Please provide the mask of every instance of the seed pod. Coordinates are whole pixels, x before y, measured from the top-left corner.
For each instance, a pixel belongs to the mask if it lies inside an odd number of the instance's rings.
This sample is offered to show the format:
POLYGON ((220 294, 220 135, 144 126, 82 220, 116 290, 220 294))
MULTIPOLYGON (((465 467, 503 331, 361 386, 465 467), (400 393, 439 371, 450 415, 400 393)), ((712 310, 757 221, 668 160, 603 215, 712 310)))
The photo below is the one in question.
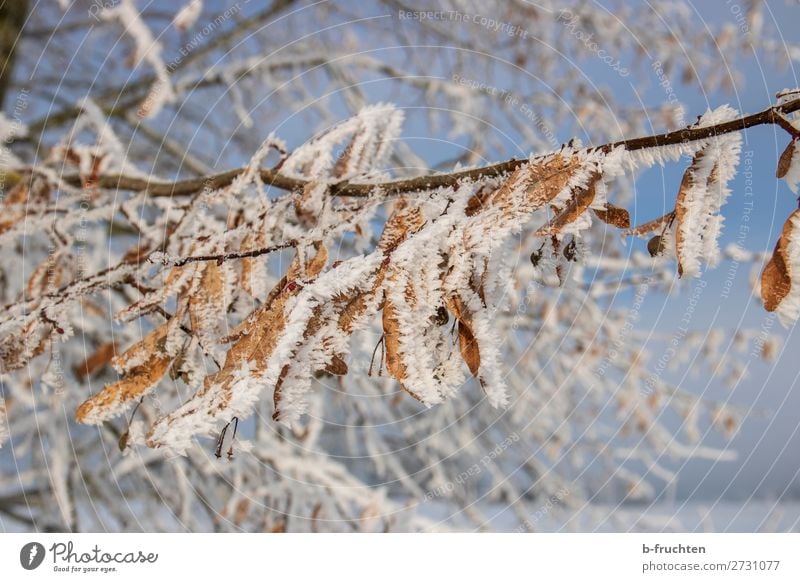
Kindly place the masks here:
POLYGON ((338 376, 342 376, 346 375, 348 371, 348 367, 345 361, 338 355, 334 354, 332 357, 331 362, 325 366, 325 372, 331 375, 338 376))
POLYGON ((121 452, 125 450, 127 448, 129 441, 129 431, 125 431, 120 437, 118 441, 118 447, 121 452))
POLYGON ((446 325, 449 321, 449 315, 447 309, 443 306, 439 306, 435 315, 433 318, 433 322, 438 326, 446 325))
POLYGON ((532 252, 530 256, 530 261, 534 267, 538 267, 543 255, 543 247, 541 247, 537 250, 532 252))
POLYGON ((649 253, 651 257, 656 257, 662 255, 665 249, 665 245, 663 239, 661 235, 657 235, 648 240, 647 246, 649 253))
POLYGON ((563 255, 567 261, 574 262, 577 260, 577 247, 576 243, 573 238, 563 249, 563 255))

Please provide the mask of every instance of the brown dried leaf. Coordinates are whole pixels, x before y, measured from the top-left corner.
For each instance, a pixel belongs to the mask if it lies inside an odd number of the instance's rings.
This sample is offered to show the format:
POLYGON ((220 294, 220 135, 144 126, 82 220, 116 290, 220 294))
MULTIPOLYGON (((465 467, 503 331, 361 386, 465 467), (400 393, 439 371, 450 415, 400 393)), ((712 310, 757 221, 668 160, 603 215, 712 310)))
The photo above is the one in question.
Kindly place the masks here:
POLYGON ((489 199, 484 205, 484 209, 495 208, 499 209, 503 218, 512 219, 516 216, 529 214, 552 201, 558 194, 562 192, 575 172, 580 165, 577 155, 566 158, 560 154, 556 154, 544 161, 533 165, 527 164, 517 169, 489 199), (526 194, 521 200, 515 193, 521 186, 526 194))
POLYGON ((787 174, 791 166, 796 147, 798 143, 798 139, 793 139, 784 150, 779 159, 776 172, 776 178, 784 178, 787 174))
POLYGON ((34 298, 44 294, 57 290, 61 285, 63 281, 64 269, 61 263, 59 253, 53 253, 38 265, 27 282, 26 290, 29 298, 34 298))
POLYGON ((140 341, 134 344, 123 353, 113 357, 111 361, 114 368, 121 372, 127 371, 138 366, 144 361, 153 353, 159 353, 163 352, 168 328, 168 324, 162 324, 147 335, 140 341))
POLYGON ((52 326, 38 321, 31 321, 21 328, 20 333, 6 335, 0 339, 0 373, 7 373, 21 368, 34 358, 41 354, 49 344, 52 335, 55 330, 52 326))
POLYGON ((378 244, 378 249, 386 254, 398 247, 404 240, 421 229, 425 222, 425 217, 420 207, 416 206, 408 206, 404 200, 397 203, 394 212, 387 221, 378 244))
POLYGON ((630 229, 630 217, 629 212, 625 209, 606 202, 605 209, 601 210, 594 209, 595 215, 602 221, 610 225, 620 229, 630 229))
POLYGON ((343 331, 348 335, 352 333, 355 326, 360 317, 365 313, 370 303, 375 297, 383 283, 385 275, 385 267, 381 267, 376 276, 375 282, 369 291, 359 293, 352 297, 347 299, 347 303, 340 313, 338 324, 339 329, 343 331))
POLYGON ((685 234, 682 226, 689 209, 686 199, 695 182, 695 174, 700 162, 705 154, 701 149, 695 156, 692 162, 683 175, 676 201, 675 209, 676 231, 675 235, 677 260, 678 264, 678 272, 679 278, 683 273, 683 268, 682 261, 685 238, 685 234))
POLYGON ((274 411, 272 417, 274 421, 280 421, 281 415, 280 405, 282 398, 282 386, 290 370, 290 365, 286 364, 282 368, 279 376, 276 382, 273 393, 273 401, 274 411))
POLYGON ((80 381, 93 374, 111 361, 116 354, 116 342, 107 342, 102 344, 90 355, 81 363, 76 365, 73 369, 75 375, 80 381))
POLYGON ((384 336, 384 343, 386 358, 386 366, 389 373, 396 379, 402 383, 406 376, 406 369, 404 364, 400 355, 400 324, 397 315, 397 311, 392 301, 387 297, 385 300, 382 315, 382 321, 384 336))
POLYGON ((3 215, 0 219, 0 234, 10 229, 20 220, 24 217, 24 211, 20 208, 13 209, 14 206, 22 207, 27 202, 29 195, 29 190, 27 181, 21 181, 10 190, 3 204, 3 215))
MULTIPOLYGON (((257 296, 256 288, 254 284, 254 271, 257 263, 260 259, 256 258, 246 257, 241 260, 240 285, 245 291, 253 297, 257 296)), ((245 252, 259 248, 264 245, 264 240, 263 231, 259 230, 249 232, 242 241, 240 251, 245 252)))
POLYGON ((318 243, 316 246, 316 252, 313 258, 304 265, 304 270, 301 276, 296 277, 299 279, 307 280, 315 278, 321 273, 327 263, 329 257, 327 249, 324 244, 318 243))
POLYGON ((98 424, 114 416, 121 414, 129 403, 142 397, 155 387, 167 371, 172 360, 161 348, 166 338, 168 326, 164 323, 119 358, 137 362, 120 381, 107 385, 104 389, 81 404, 76 411, 76 421, 86 424, 98 424))
POLYGON ((660 235, 656 235, 649 240, 647 244, 647 248, 649 253, 651 257, 657 257, 663 255, 665 251, 665 246, 664 237, 660 235))
POLYGON ((226 306, 224 304, 224 278, 221 267, 215 261, 205 262, 198 267, 201 271, 199 284, 194 289, 188 300, 188 308, 190 321, 193 333, 197 334, 200 340, 205 343, 215 341, 226 306))
POLYGON ((294 209, 299 220, 305 227, 310 228, 316 224, 318 208, 316 208, 320 195, 325 196, 325 192, 319 192, 320 189, 327 190, 326 186, 318 182, 310 181, 304 186, 303 190, 296 193, 293 198, 294 209))
POLYGON ((792 220, 800 211, 796 210, 784 224, 782 233, 777 242, 772 257, 765 267, 761 277, 761 295, 764 302, 765 309, 770 312, 775 311, 791 289, 792 282, 788 266, 788 247, 792 234, 793 229, 792 220))
POLYGON ((623 236, 641 236, 655 231, 661 228, 665 230, 675 217, 675 212, 673 211, 653 220, 623 232, 623 236))
POLYGON ((147 437, 147 446, 154 447, 161 445, 156 439, 155 432, 161 422, 168 426, 178 419, 193 415, 197 412, 197 406, 191 404, 200 401, 212 391, 217 391, 221 397, 215 413, 223 412, 228 406, 232 395, 233 385, 239 370, 248 364, 255 373, 262 372, 286 325, 284 310, 287 300, 300 290, 296 287, 288 286, 269 302, 262 305, 243 322, 234 334, 235 342, 227 353, 224 364, 221 370, 205 377, 203 384, 188 403, 183 407, 179 416, 173 415, 160 419, 158 423, 152 427, 147 437))
POLYGON ((269 310, 274 301, 286 292, 293 294, 299 291, 297 281, 312 279, 318 276, 327 263, 328 257, 327 249, 323 244, 317 243, 315 257, 303 264, 300 253, 296 254, 289 266, 286 273, 278 282, 266 297, 262 306, 243 321, 219 341, 226 343, 237 340, 244 335, 249 334, 262 315, 269 310))
POLYGON ((495 190, 487 189, 483 189, 472 196, 469 200, 465 208, 465 214, 469 217, 476 215, 482 210, 487 201, 495 192, 495 190))
POLYGON ((460 296, 456 295, 451 297, 446 300, 447 307, 458 322, 458 327, 459 345, 461 354, 470 371, 475 378, 479 377, 480 359, 480 349, 472 328, 472 315, 467 309, 463 301, 460 296))
POLYGON ((557 234, 566 226, 576 221, 589 207, 592 203, 594 199, 596 191, 596 184, 600 178, 600 174, 594 174, 585 188, 579 188, 574 191, 572 197, 567 203, 562 210, 545 225, 535 232, 533 236, 549 236, 557 234))
MULTIPOLYGON (((386 368, 392 377, 399 381, 401 388, 417 400, 422 401, 421 397, 403 381, 407 379, 407 367, 414 363, 404 361, 401 352, 401 326, 397 308, 393 301, 387 293, 384 301, 382 317, 384 336, 384 347, 386 363, 386 368)), ((410 282, 406 286, 402 298, 408 304, 408 308, 413 310, 418 299, 410 282)), ((392 276, 388 285, 392 285, 392 276)))
POLYGON ((463 358, 473 376, 478 377, 481 360, 479 346, 471 328, 462 321, 458 321, 458 332, 460 351, 463 358))
MULTIPOLYGON (((300 292, 301 286, 297 283, 298 279, 314 278, 321 272, 327 261, 328 255, 326 247, 320 243, 313 258, 303 263, 299 251, 282 278, 262 305, 257 309, 230 334, 223 340, 235 342, 227 353, 222 370, 206 377, 202 386, 192 398, 197 401, 213 390, 219 390, 221 401, 218 406, 219 410, 226 409, 231 398, 234 381, 242 366, 248 366, 254 374, 263 372, 286 326, 285 306, 288 300, 300 292)), ((288 365, 283 369, 275 389, 274 399, 279 402, 281 384, 289 369, 288 365)), ((191 407, 185 407, 181 416, 191 415, 197 411, 191 407)), ((156 446, 152 440, 153 434, 152 429, 148 439, 149 446, 156 446)))
MULTIPOLYGON (((353 156, 354 145, 359 138, 363 135, 364 131, 361 129, 356 133, 355 133, 346 147, 337 160, 332 170, 332 176, 336 178, 340 178, 349 172, 351 167, 358 167, 361 162, 361 159, 355 160, 350 160, 353 156)), ((361 147, 361 155, 364 156, 364 149, 361 147)))
POLYGON ((17 183, 9 192, 5 200, 4 205, 6 207, 14 205, 24 205, 28 200, 30 191, 26 179, 17 183))
POLYGON ((271 303, 262 305, 247 321, 247 332, 239 334, 238 339, 228 352, 224 365, 221 371, 214 375, 217 382, 232 376, 241 365, 247 362, 253 364, 255 370, 260 371, 271 354, 286 323, 284 309, 286 302, 299 291, 299 287, 292 289, 288 285, 271 303))

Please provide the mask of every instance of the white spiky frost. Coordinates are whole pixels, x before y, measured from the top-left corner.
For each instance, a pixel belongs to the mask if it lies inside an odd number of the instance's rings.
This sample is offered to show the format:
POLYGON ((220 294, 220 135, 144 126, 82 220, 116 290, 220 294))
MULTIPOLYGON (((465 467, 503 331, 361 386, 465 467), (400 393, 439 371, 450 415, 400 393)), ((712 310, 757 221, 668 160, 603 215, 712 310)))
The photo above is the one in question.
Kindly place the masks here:
POLYGON ((135 57, 136 63, 147 62, 155 71, 156 79, 143 103, 139 109, 140 116, 149 118, 157 115, 165 105, 174 101, 176 97, 171 81, 168 69, 161 55, 163 48, 161 44, 155 40, 150 29, 145 23, 133 0, 121 0, 117 3, 108 5, 100 14, 101 19, 109 21, 116 20, 125 31, 134 41, 136 50, 135 57))
POLYGON ((404 113, 391 104, 377 104, 362 108, 356 116, 334 126, 295 150, 282 166, 283 173, 305 177, 332 179, 328 175, 335 163, 332 153, 343 140, 353 137, 346 153, 349 157, 340 174, 333 177, 337 180, 350 179, 383 167, 402 128, 404 113))
POLYGON ((182 32, 187 30, 195 24, 202 12, 203 6, 203 0, 189 0, 174 17, 173 22, 173 26, 178 30, 182 32))
POLYGON ((325 361, 319 350, 320 344, 303 340, 315 306, 329 302, 337 295, 345 295, 369 281, 380 264, 382 257, 376 255, 367 259, 358 257, 351 259, 328 271, 306 286, 286 306, 285 313, 288 318, 286 325, 262 372, 257 372, 250 366, 243 366, 225 394, 217 387, 199 395, 172 413, 156 422, 151 433, 151 442, 184 454, 196 434, 210 434, 217 426, 220 418, 246 417, 265 388, 275 386, 285 365, 289 362, 303 372, 297 374, 296 379, 305 378, 302 382, 286 382, 282 396, 284 400, 282 421, 289 425, 304 412, 306 405, 303 395, 310 389, 313 366, 325 361), (312 362, 311 357, 320 359, 312 362))
MULTIPOLYGON (((737 132, 709 138, 705 143, 700 157, 696 158, 691 170, 691 181, 682 201, 684 214, 678 226, 682 236, 682 245, 679 256, 684 275, 690 277, 699 275, 704 262, 710 266, 714 266, 720 261, 720 251, 718 242, 724 218, 720 213, 721 207, 730 195, 728 184, 735 175, 741 149, 741 136, 737 132)), ((721 123, 736 117, 738 112, 726 105, 704 114, 698 123, 699 127, 721 123)))

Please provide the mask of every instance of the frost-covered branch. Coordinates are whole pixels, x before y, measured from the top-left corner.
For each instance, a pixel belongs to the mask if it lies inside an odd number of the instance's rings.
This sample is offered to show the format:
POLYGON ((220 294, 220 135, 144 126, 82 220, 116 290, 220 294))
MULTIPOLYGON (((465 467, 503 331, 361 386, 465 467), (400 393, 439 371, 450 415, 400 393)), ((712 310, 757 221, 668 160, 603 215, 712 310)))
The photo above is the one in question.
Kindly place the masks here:
MULTIPOLYGON (((757 54, 766 71, 800 53, 760 19, 765 5, 754 1, 742 9, 751 33, 743 36, 727 18, 700 24, 682 1, 627 6, 623 15, 589 2, 497 3, 491 18, 514 36, 473 23, 401 19, 406 3, 301 4, 281 0, 259 8, 236 2, 224 14, 211 2, 184 0, 166 12, 125 0, 89 22, 79 2, 34 11, 35 35, 23 29, 15 96, 0 123, 4 177, 0 212, 0 477, 2 525, 43 530, 342 531, 513 528, 493 521, 500 512, 534 530, 550 527, 532 516, 546 504, 557 519, 595 525, 608 518, 592 501, 657 498, 675 483, 686 460, 721 461, 734 456, 709 434, 728 436, 767 413, 735 391, 711 397, 682 373, 731 386, 782 354, 768 314, 761 328, 681 324, 648 330, 643 312, 677 288, 693 292, 714 284, 705 269, 727 260, 729 288, 742 287, 788 323, 800 312, 800 218, 790 217, 772 254, 744 243, 721 250, 718 242, 743 129, 762 124, 780 125, 792 138, 776 172, 793 188, 800 187, 796 91, 784 93, 775 107, 746 117, 723 105, 687 128, 678 98, 702 80, 702 93, 724 103, 726 85, 739 89, 739 59, 757 54), (656 80, 671 93, 645 104, 606 88, 606 72, 561 16, 566 9, 625 70, 639 96, 656 80), (632 203, 637 172, 660 162, 686 170, 657 207, 632 203), (407 115, 411 131, 441 142, 429 160, 400 130, 407 115), (274 127, 290 139, 314 136, 292 150, 262 129, 274 127), (40 32, 53 30, 59 41, 42 49, 40 32), (575 134, 592 146, 558 144, 575 134), (396 103, 368 105, 380 94, 396 103)), ((481 3, 452 1, 446 14, 473 15, 481 3)))
MULTIPOLYGON (((591 152, 597 150, 606 152, 622 147, 628 151, 638 151, 691 143, 726 134, 738 132, 760 125, 778 125, 795 137, 798 131, 785 119, 784 115, 800 110, 800 97, 768 108, 760 112, 712 125, 699 127, 692 126, 670 132, 618 141, 588 148, 591 152)), ((384 196, 393 196, 416 192, 452 187, 465 180, 479 180, 498 177, 512 172, 529 161, 513 159, 484 167, 394 181, 361 183, 354 181, 343 181, 332 183, 328 194, 347 197, 364 197, 380 191, 384 196)), ((162 197, 192 195, 204 189, 217 189, 228 185, 243 172, 243 168, 201 177, 171 182, 150 178, 142 178, 123 175, 99 175, 97 183, 99 187, 133 191, 146 191, 149 196, 162 197)), ((286 175, 279 170, 260 169, 261 179, 265 184, 282 190, 293 191, 301 190, 308 185, 308 181, 286 175)), ((73 185, 80 185, 80 176, 64 176, 65 181, 73 185)))

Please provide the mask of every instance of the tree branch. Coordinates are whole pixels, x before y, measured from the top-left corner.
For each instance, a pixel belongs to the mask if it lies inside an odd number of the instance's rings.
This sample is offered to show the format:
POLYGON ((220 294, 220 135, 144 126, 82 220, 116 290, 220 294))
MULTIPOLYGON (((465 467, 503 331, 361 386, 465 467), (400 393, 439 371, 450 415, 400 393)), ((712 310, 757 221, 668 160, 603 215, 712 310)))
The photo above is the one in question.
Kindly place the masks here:
MULTIPOLYGON (((246 251, 215 254, 209 255, 198 255, 166 260, 164 263, 172 266, 180 267, 192 262, 216 261, 221 263, 227 260, 233 260, 243 258, 252 258, 293 247, 297 246, 297 241, 292 240, 290 241, 270 246, 246 251)), ((151 260, 151 262, 159 262, 156 260, 151 260)))
MULTIPOLYGON (((633 151, 694 142, 715 136, 744 130, 759 125, 778 125, 787 131, 794 139, 798 132, 783 115, 800 110, 800 97, 782 104, 770 107, 760 112, 718 124, 700 127, 688 127, 670 132, 609 143, 586 149, 608 151, 620 147, 633 151)), ((348 181, 332 184, 330 188, 330 195, 348 197, 365 197, 377 190, 388 196, 444 187, 452 187, 464 180, 478 180, 507 174, 528 163, 527 159, 513 159, 485 167, 444 174, 438 174, 382 183, 355 183, 348 181)), ((199 178, 171 182, 154 179, 145 179, 122 175, 104 175, 99 177, 96 186, 103 188, 136 191, 147 191, 148 195, 155 197, 165 197, 189 195, 205 189, 218 189, 228 185, 246 169, 240 168, 199 178)), ((309 182, 283 175, 278 170, 262 169, 259 174, 266 185, 289 191, 302 190, 309 182)), ((66 183, 77 186, 81 185, 80 175, 64 176, 66 183)))

